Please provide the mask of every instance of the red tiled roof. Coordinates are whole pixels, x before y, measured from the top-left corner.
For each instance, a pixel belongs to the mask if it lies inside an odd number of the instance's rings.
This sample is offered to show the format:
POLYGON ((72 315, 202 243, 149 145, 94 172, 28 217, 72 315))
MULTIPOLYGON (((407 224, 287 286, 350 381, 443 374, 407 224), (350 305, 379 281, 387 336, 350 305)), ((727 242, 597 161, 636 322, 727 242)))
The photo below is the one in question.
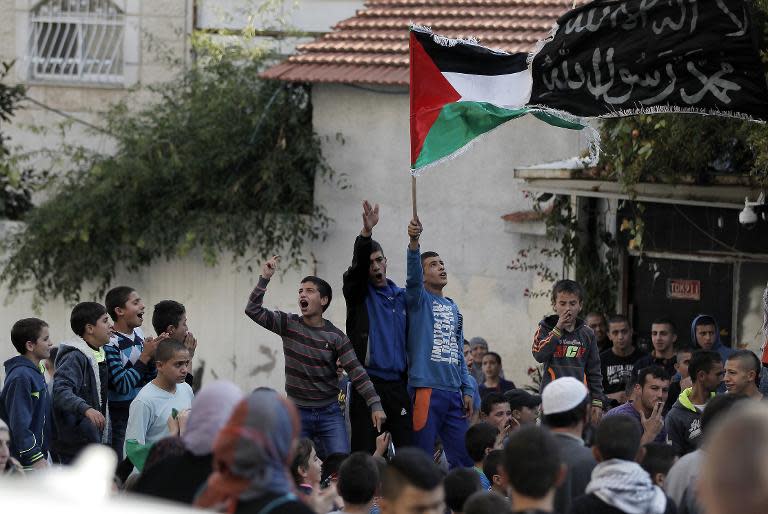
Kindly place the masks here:
POLYGON ((482 45, 514 52, 526 52, 531 50, 537 41, 546 36, 559 16, 573 7, 573 0, 367 0, 364 7, 353 17, 338 23, 332 31, 317 40, 300 46, 298 53, 264 72, 263 77, 288 81, 404 85, 408 85, 408 27, 411 22, 431 27, 436 33, 451 37, 476 37, 482 45))

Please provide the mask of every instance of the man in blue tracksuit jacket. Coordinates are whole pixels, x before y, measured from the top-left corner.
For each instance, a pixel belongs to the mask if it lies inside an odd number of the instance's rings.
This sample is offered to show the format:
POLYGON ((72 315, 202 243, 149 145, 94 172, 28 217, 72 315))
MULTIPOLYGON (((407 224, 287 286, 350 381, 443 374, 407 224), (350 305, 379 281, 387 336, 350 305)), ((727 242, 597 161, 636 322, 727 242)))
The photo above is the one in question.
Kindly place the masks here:
POLYGON ((450 467, 472 467, 473 463, 465 448, 465 436, 473 407, 473 390, 463 352, 463 335, 461 315, 457 306, 451 299, 444 297, 442 291, 447 283, 447 275, 443 261, 436 252, 419 253, 419 239, 423 227, 417 218, 410 222, 408 229, 410 240, 407 255, 406 297, 408 317, 408 333, 407 342, 409 362, 409 387, 412 391, 413 405, 413 443, 429 454, 433 453, 437 435, 441 439, 450 467))

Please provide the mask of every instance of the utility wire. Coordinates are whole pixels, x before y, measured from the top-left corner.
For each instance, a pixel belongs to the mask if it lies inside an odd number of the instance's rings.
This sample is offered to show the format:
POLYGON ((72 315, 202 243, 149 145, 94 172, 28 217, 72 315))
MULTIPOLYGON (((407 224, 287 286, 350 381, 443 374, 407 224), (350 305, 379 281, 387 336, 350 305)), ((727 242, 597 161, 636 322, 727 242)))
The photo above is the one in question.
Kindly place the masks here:
POLYGON ((26 95, 22 97, 22 99, 30 102, 44 109, 77 123, 81 124, 99 132, 115 137, 112 133, 105 129, 63 111, 47 105, 26 95))

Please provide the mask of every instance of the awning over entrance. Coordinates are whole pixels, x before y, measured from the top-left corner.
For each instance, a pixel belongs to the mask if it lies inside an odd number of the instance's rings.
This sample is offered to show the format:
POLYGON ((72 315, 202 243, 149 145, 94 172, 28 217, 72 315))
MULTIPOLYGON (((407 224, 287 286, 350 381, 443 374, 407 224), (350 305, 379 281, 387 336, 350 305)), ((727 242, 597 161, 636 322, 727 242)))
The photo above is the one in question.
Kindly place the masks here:
MULTIPOLYGON (((589 172, 578 158, 568 160, 514 169, 515 177, 524 183, 520 187, 527 191, 586 197, 613 199, 629 199, 628 195, 621 190, 621 183, 585 177, 589 172)), ((745 196, 756 196, 757 190, 739 183, 743 177, 723 176, 714 178, 711 185, 644 183, 636 184, 634 200, 640 202, 660 203, 732 209, 743 209, 745 196)))

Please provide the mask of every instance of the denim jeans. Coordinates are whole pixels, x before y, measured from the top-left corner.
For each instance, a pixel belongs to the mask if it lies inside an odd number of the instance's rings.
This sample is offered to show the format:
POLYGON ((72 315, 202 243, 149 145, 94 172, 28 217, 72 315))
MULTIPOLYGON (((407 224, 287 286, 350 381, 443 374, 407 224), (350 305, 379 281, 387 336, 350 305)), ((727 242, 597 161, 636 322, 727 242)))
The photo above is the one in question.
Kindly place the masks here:
POLYGON ((327 406, 314 408, 310 407, 298 407, 301 420, 301 436, 311 439, 314 443, 316 452, 321 460, 334 453, 350 453, 350 447, 344 418, 337 401, 335 401, 327 406))

